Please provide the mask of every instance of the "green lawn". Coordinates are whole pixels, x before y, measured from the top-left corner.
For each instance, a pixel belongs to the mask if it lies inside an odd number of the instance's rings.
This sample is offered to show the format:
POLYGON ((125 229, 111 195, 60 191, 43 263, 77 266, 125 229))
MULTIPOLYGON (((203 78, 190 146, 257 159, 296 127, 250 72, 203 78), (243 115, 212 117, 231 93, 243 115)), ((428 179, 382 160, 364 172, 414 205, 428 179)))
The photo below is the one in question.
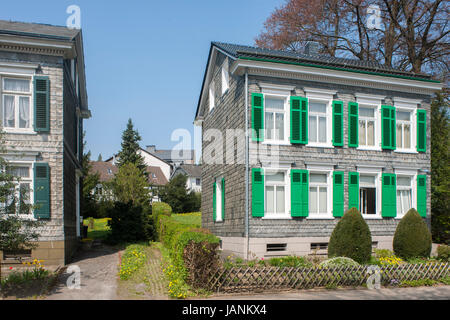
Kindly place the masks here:
POLYGON ((177 214, 174 213, 170 216, 173 220, 183 224, 193 225, 196 227, 200 228, 201 226, 201 213, 199 212, 193 212, 195 213, 177 214))
MULTIPOLYGON (((103 218, 99 219, 94 219, 94 224, 93 228, 89 227, 88 230, 88 238, 93 239, 105 239, 110 232, 110 228, 108 225, 108 221, 112 218, 103 218)), ((85 226, 89 226, 89 222, 88 218, 83 220, 83 225, 85 226)))

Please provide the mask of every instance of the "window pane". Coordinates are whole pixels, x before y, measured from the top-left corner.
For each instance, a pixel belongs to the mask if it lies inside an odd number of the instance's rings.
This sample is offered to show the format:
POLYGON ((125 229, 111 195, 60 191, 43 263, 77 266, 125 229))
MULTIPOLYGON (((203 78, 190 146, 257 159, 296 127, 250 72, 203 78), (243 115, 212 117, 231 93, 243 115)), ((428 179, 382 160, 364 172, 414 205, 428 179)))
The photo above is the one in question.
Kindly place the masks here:
POLYGON ((411 185, 411 178, 409 177, 397 177, 397 186, 405 186, 410 187, 411 185))
POLYGON ((397 120, 409 121, 410 119, 410 112, 398 111, 396 113, 397 120))
POLYGON ((309 104, 309 110, 310 112, 321 113, 326 113, 326 105, 325 103, 311 102, 309 104))
POLYGON ((326 141, 326 118, 324 117, 319 117, 319 142, 325 143, 326 141))
POLYGON ((405 124, 404 127, 404 148, 410 148, 411 146, 411 139, 410 130, 410 126, 409 124, 405 124))
POLYGON ((397 211, 401 213, 403 213, 402 203, 401 199, 402 195, 401 191, 403 190, 398 190, 397 193, 397 211))
POLYGON ((274 120, 274 114, 272 113, 266 112, 265 115, 265 119, 266 137, 268 139, 273 139, 274 120))
POLYGON ((375 184, 375 176, 372 176, 360 175, 360 185, 369 186, 374 186, 375 184))
POLYGON ((266 173, 265 176, 267 182, 283 182, 284 184, 284 172, 270 172, 270 171, 266 173))
POLYGON ((271 213, 275 211, 274 208, 274 187, 272 186, 266 186, 266 212, 267 212, 271 213))
POLYGON ((359 144, 362 145, 366 145, 366 124, 365 120, 359 120, 359 144))
POLYGON ((310 174, 310 183, 327 183, 327 175, 325 174, 310 174))
POLYGON ((275 128, 276 132, 275 135, 275 139, 279 140, 283 140, 284 138, 284 114, 280 113, 276 113, 275 118, 276 116, 275 123, 275 128))
POLYGON ((372 108, 364 108, 360 107, 359 110, 359 116, 362 117, 369 117, 373 118, 374 116, 374 109, 372 108))
POLYGON ((396 140, 396 144, 397 148, 403 148, 402 139, 402 126, 401 124, 397 124, 396 140))
POLYGON ((374 121, 368 121, 367 124, 367 145, 372 146, 376 145, 375 144, 375 140, 374 135, 375 137, 375 130, 374 121))
POLYGON ((284 186, 277 186, 276 189, 276 193, 277 213, 284 213, 285 211, 285 190, 284 186))
POLYGON ((28 183, 21 183, 20 186, 20 193, 19 212, 21 214, 28 214, 30 213, 30 209, 29 205, 30 201, 30 184, 28 183))
POLYGON ((312 187, 310 188, 309 197, 309 209, 311 213, 316 213, 318 212, 317 201, 318 197, 317 193, 317 189, 316 187, 312 187))
POLYGON ((30 106, 29 97, 19 97, 19 127, 22 128, 29 128, 30 126, 30 106))
POLYGON ((310 116, 309 119, 309 131, 308 133, 310 142, 317 142, 317 117, 313 116, 310 116))
POLYGON ((271 97, 266 97, 265 100, 265 106, 266 108, 283 110, 284 108, 284 99, 280 99, 271 97))
POLYGON ((402 194, 402 203, 403 213, 406 213, 410 208, 411 210, 411 190, 401 190, 402 194))
POLYGON ((3 115, 4 113, 4 119, 3 123, 5 127, 14 127, 15 125, 15 107, 14 96, 10 96, 6 95, 4 97, 4 109, 3 115))
POLYGON ((319 212, 322 213, 327 213, 327 188, 325 187, 320 187, 319 190, 319 212))
POLYGON ((29 178, 30 176, 30 168, 28 167, 11 167, 8 170, 7 169, 8 173, 16 177, 25 178, 29 178))
POLYGON ((4 79, 4 89, 5 91, 24 92, 30 92, 30 80, 18 79, 4 79))

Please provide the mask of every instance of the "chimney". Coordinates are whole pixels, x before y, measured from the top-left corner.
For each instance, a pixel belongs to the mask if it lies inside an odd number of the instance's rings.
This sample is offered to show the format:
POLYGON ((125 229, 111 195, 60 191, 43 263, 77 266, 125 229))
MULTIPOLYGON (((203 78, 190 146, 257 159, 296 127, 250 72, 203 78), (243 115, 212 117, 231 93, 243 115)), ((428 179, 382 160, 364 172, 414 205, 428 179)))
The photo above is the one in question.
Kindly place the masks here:
POLYGON ((305 47, 305 51, 304 53, 308 55, 317 55, 319 52, 319 43, 312 41, 308 41, 305 47))
POLYGON ((148 152, 153 154, 153 152, 154 154, 156 150, 156 146, 154 145, 147 145, 146 148, 148 152))

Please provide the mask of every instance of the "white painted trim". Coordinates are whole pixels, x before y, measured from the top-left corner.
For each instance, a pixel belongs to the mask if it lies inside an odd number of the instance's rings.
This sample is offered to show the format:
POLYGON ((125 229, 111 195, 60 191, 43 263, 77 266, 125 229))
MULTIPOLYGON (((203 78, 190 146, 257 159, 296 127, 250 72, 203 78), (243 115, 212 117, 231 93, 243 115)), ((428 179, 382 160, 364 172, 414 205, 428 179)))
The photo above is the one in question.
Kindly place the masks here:
POLYGON ((359 93, 355 93, 356 102, 359 104, 369 105, 373 106, 373 105, 377 106, 381 105, 381 101, 386 98, 383 96, 371 95, 359 93))
POLYGON ((335 90, 329 90, 317 88, 304 87, 303 89, 305 92, 307 97, 309 96, 307 95, 314 96, 318 96, 319 98, 322 97, 322 99, 329 99, 330 95, 332 99, 333 95, 337 93, 337 91, 335 90))
POLYGON ((417 105, 422 103, 422 100, 416 99, 409 99, 397 97, 393 97, 394 105, 403 108, 417 108, 417 105))
POLYGON ((270 83, 258 82, 258 85, 261 89, 262 93, 271 93, 283 95, 291 95, 291 91, 295 90, 295 86, 283 85, 272 84, 270 83))

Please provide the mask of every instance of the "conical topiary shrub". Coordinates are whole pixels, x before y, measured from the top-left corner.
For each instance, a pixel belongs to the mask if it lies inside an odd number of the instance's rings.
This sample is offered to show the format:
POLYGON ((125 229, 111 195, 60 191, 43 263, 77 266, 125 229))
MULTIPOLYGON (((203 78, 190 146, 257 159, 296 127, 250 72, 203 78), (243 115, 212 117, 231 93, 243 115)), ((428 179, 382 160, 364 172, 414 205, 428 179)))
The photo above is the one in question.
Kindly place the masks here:
POLYGON ((426 224, 423 219, 416 210, 412 207, 401 220, 397 226, 393 241, 394 254, 404 259, 407 259, 417 257, 429 257, 431 252, 432 242, 431 234, 426 224))
POLYGON ((328 247, 328 258, 337 257, 347 257, 352 259, 361 264, 368 262, 370 260, 372 248, 372 240, 370 231, 368 226, 358 210, 354 208, 349 209, 335 227, 331 235, 328 247))

